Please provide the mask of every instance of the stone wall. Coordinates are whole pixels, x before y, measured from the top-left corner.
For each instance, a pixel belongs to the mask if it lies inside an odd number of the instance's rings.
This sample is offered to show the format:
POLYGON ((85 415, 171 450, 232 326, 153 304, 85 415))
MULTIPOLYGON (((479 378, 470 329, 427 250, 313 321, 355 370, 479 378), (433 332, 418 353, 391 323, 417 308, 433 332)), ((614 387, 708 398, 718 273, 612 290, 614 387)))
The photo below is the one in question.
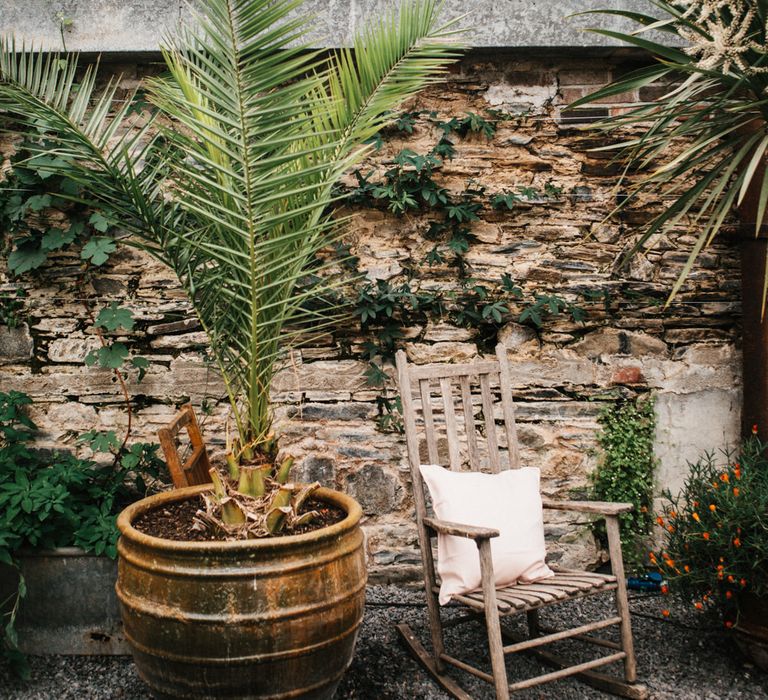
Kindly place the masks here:
MULTIPOLYGON (((486 188, 486 197, 510 188, 557 186, 559 195, 521 203, 509 212, 485 206, 472 228, 474 239, 466 253, 467 274, 482 283, 494 284, 507 272, 526 294, 556 294, 583 306, 588 315, 582 323, 557 315, 539 328, 509 322, 498 334, 509 348, 524 463, 542 467, 544 492, 556 498, 584 491, 596 463, 595 434, 599 409, 620 396, 651 392, 657 396, 659 485, 678 486, 687 459, 737 439, 740 401, 738 267, 737 250, 725 240, 705 251, 680 295, 666 309, 662 306, 695 237, 690 221, 621 268, 621 259, 652 212, 666 203, 651 198, 619 217, 606 218, 616 201, 616 167, 606 155, 589 151, 601 141, 578 127, 583 119, 622 108, 623 103, 607 104, 587 114, 564 115, 565 104, 629 67, 625 55, 599 59, 565 55, 551 57, 510 53, 471 54, 443 84, 416 97, 406 109, 432 111, 443 120, 473 111, 497 122, 493 139, 474 133, 455 139, 457 154, 441 166, 438 177, 451 191, 461 191, 469 179, 486 188), (584 302, 586 292, 600 301, 584 302)), ((200 409, 206 434, 215 449, 221 446, 226 408, 221 380, 203 358, 207 339, 191 316, 189 304, 166 268, 125 247, 89 289, 78 285, 80 263, 76 254, 63 254, 35 278, 1 281, 3 291, 21 285, 28 293, 17 329, 0 328, 0 387, 28 392, 34 399, 33 417, 42 428, 41 445, 75 448, 74 435, 89 429, 121 429, 126 419, 119 392, 110 371, 83 366, 84 357, 97 343, 82 301, 99 306, 118 299, 138 317, 137 329, 122 339, 153 361, 145 380, 128 382, 136 410, 135 436, 150 439, 180 403, 190 399, 200 409)), ((419 565, 403 436, 377 429, 380 389, 366 384, 361 334, 354 328, 344 328, 312 347, 293 352, 276 380, 273 398, 285 450, 298 456, 298 476, 342 488, 358 498, 364 509, 370 570, 374 581, 414 577, 419 565)), ((414 290, 450 290, 459 287, 455 266, 426 264, 423 257, 435 243, 425 239, 429 213, 397 217, 379 207, 354 208, 348 241, 370 278, 399 283, 411 269, 414 290)), ((494 342, 474 329, 431 318, 405 329, 403 343, 412 362, 455 361, 479 358, 494 342)), ((547 522, 553 557, 567 563, 595 563, 600 557, 586 519, 560 514, 547 522)), ((393 131, 368 166, 380 175, 401 147, 426 153, 440 136, 428 114, 418 116, 412 135, 393 131)), ((125 82, 136 82, 145 70, 144 66, 121 66, 125 82)), ((622 97, 629 103, 644 96, 634 94, 622 97)))

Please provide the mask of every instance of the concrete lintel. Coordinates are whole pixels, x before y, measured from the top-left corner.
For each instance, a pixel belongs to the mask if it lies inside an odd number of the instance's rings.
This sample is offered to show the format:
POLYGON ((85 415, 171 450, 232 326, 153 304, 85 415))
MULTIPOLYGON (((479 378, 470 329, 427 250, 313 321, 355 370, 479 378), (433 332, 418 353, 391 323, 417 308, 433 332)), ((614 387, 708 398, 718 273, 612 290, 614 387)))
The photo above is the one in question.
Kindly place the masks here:
MULTIPOLYGON (((156 52, 165 33, 177 25, 188 13, 184 0, 1 0, 0 5, 0 34, 16 34, 17 39, 53 50, 64 49, 91 52, 122 54, 156 52)), ((478 48, 529 47, 618 47, 620 42, 583 30, 591 26, 615 29, 626 27, 621 18, 588 16, 568 19, 572 13, 608 6, 635 11, 648 11, 649 3, 644 0, 623 0, 607 3, 602 0, 496 0, 445 0, 444 15, 446 19, 466 15, 460 25, 470 28, 466 36, 468 43, 478 48)), ((396 4, 393 0, 307 0, 302 11, 315 16, 309 39, 317 47, 335 47, 349 44, 354 32, 370 20, 383 16, 396 4)))

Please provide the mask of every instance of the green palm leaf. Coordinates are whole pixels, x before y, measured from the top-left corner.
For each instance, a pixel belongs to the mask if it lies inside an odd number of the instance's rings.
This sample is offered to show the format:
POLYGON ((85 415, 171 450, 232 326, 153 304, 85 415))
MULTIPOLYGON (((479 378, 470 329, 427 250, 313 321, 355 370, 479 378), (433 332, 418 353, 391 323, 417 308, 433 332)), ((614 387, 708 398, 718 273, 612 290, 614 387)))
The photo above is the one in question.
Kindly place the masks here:
POLYGON ((350 166, 365 155, 364 141, 384 125, 403 98, 440 77, 446 65, 458 55, 453 24, 438 24, 439 4, 433 0, 415 0, 359 34, 352 48, 326 56, 303 44, 308 19, 299 10, 301 0, 205 0, 194 24, 169 39, 163 53, 171 75, 149 82, 149 99, 164 117, 130 125, 130 105, 115 107, 116 82, 96 97, 94 71, 88 71, 73 96, 77 60, 18 49, 11 39, 0 45, 0 107, 29 129, 42 127, 59 152, 71 158, 71 176, 86 187, 95 201, 119 218, 138 244, 173 268, 187 292, 210 339, 212 352, 223 376, 243 443, 265 441, 270 433, 269 387, 278 363, 290 344, 327 329, 345 318, 346 309, 336 290, 344 281, 337 273, 339 263, 326 254, 343 233, 343 222, 332 218, 333 186, 350 166))
POLYGON ((640 69, 572 104, 570 108, 674 78, 678 82, 658 99, 642 103, 622 114, 590 127, 609 133, 620 131, 634 134, 601 150, 615 150, 627 166, 618 187, 624 186, 629 173, 639 173, 629 187, 628 197, 614 210, 614 214, 637 201, 642 194, 653 194, 673 202, 657 215, 632 248, 630 256, 645 246, 655 234, 671 229, 686 219, 697 231, 697 237, 667 303, 679 292, 699 253, 707 247, 722 228, 733 206, 741 203, 752 186, 760 189, 756 229, 757 233, 764 222, 768 200, 768 179, 760 167, 768 147, 768 76, 765 47, 765 3, 756 3, 754 15, 735 16, 741 4, 712 4, 709 19, 703 21, 692 5, 687 13, 668 0, 650 0, 665 16, 659 19, 643 14, 609 10, 596 12, 620 16, 638 23, 642 28, 630 34, 599 29, 595 32, 648 50, 657 60, 657 64, 640 69), (747 26, 741 44, 729 46, 729 52, 719 56, 711 22, 720 22, 727 30, 741 21, 747 26), (670 47, 637 35, 652 28, 680 34, 691 45, 682 48, 670 47))

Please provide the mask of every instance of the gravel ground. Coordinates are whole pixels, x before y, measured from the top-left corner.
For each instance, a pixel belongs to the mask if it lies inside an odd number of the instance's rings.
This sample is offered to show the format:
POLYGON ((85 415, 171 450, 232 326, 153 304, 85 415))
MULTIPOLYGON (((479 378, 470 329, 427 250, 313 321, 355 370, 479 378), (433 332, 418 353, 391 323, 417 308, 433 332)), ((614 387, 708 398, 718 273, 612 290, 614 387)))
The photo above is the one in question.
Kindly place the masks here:
MULTIPOLYGON (((655 700, 768 699, 768 676, 743 660, 733 642, 720 626, 674 599, 645 594, 635 594, 631 601, 640 680, 647 684, 655 700), (669 619, 661 616, 663 606, 672 610, 669 619)), ((394 586, 369 587, 366 611, 355 658, 337 693, 337 699, 384 700, 448 700, 449 696, 439 689, 424 670, 408 654, 393 626, 394 622, 409 622, 415 631, 426 624, 422 593, 394 586)), ((0 700, 91 700, 112 699, 149 700, 151 696, 135 672, 129 657, 32 657, 31 662, 31 679, 25 683, 13 678, 0 666, 0 700)), ((542 613, 542 622, 556 625, 558 618, 571 623, 579 620, 588 621, 593 614, 609 614, 610 596, 598 596, 590 600, 567 603, 542 613)), ((571 679, 567 679, 516 694, 516 699, 552 698, 568 700, 612 697, 571 679)), ((476 659, 482 659, 485 642, 481 625, 472 623, 451 631, 447 641, 450 650, 452 640, 476 659)), ((528 657, 517 655, 508 660, 509 677, 520 678, 549 671, 528 657)), ((492 687, 473 677, 456 672, 455 677, 476 700, 493 699, 492 687)))

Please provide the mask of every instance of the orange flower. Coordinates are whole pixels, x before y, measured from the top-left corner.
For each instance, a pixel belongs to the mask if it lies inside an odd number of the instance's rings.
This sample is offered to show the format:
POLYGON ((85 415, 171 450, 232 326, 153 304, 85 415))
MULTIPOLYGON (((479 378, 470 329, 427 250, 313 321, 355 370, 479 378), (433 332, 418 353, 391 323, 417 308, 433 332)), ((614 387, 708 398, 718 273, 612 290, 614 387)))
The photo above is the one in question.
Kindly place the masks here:
POLYGON ((745 578, 741 578, 739 583, 741 587, 746 587, 747 583, 747 582, 745 578))
POLYGON ((660 590, 663 595, 668 595, 669 593, 669 589, 668 585, 665 584, 661 586, 660 590))
POLYGON ((724 625, 725 625, 726 628, 732 628, 734 623, 731 621, 725 621, 724 625))
POLYGON ((734 471, 734 474, 736 478, 740 480, 741 476, 741 469, 737 467, 734 471))
POLYGON ((669 512, 669 517, 672 519, 676 518, 677 516, 676 510, 675 512, 674 510, 669 512))
POLYGON ((702 535, 705 541, 709 541, 710 537, 710 535, 708 532, 704 532, 703 535, 702 535))
POLYGON ((717 508, 715 504, 710 504, 709 506, 709 510, 713 512, 714 512, 718 509, 717 508))
POLYGON ((726 483, 730 482, 729 481, 729 475, 726 473, 721 473, 720 478, 720 480, 726 483))
POLYGON ((733 489, 733 493, 734 497, 738 497, 740 492, 740 490, 738 487, 734 487, 733 489))
POLYGON ((727 577, 727 581, 730 583, 734 583, 735 579, 732 575, 730 575, 727 577))
POLYGON ((726 599, 729 600, 733 597, 733 595, 732 591, 728 590, 725 594, 726 599))
POLYGON ((656 521, 658 525, 663 527, 664 525, 664 521, 662 517, 660 516, 658 517, 657 517, 656 521))
POLYGON ((683 567, 685 572, 688 573, 690 572, 690 568, 689 565, 684 565, 684 567, 683 567))
POLYGON ((673 525, 669 525, 668 524, 667 529, 670 533, 674 533, 675 532, 675 528, 673 525))
POLYGON ((661 611, 661 614, 666 618, 670 616, 670 611, 667 609, 665 609, 661 611))
POLYGON ((757 424, 753 424, 752 429, 752 434, 755 435, 758 433, 758 428, 757 424))
POLYGON ((666 565, 671 568, 674 568, 675 564, 674 560, 673 560, 669 558, 665 560, 666 565))
POLYGON ((651 562, 651 563, 656 564, 657 562, 657 560, 655 554, 652 552, 649 553, 649 558, 651 562))
POLYGON ((733 539, 733 545, 738 548, 739 547, 741 546, 741 542, 740 538, 737 537, 733 539))
POLYGON ((711 484, 712 488, 716 490, 718 489, 718 485, 717 482, 712 482, 711 484))
POLYGON ((699 610, 703 610, 703 606, 704 607, 702 602, 696 602, 694 605, 695 608, 699 610))
POLYGON ((696 522, 700 522, 700 518, 698 514, 699 513, 693 512, 692 517, 696 522))
POLYGON ((693 501, 693 505, 694 507, 698 507, 699 506, 699 502, 697 501, 693 501))

